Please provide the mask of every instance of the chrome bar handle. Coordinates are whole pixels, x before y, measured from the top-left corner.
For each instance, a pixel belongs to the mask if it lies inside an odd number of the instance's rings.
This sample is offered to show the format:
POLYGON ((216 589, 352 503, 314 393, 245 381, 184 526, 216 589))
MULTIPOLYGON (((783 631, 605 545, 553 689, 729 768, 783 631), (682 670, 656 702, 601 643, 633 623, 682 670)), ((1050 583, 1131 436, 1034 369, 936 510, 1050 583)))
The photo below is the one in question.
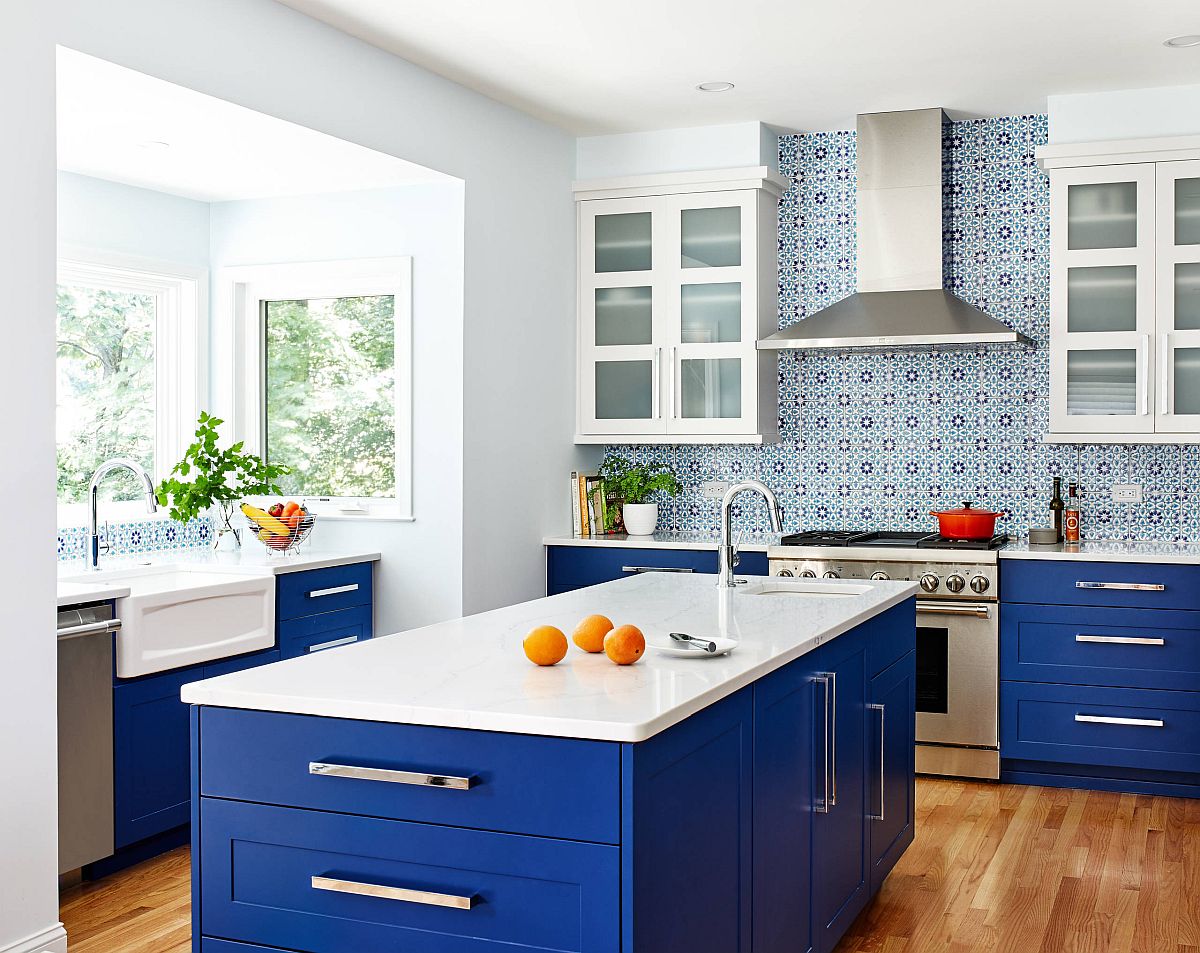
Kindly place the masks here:
POLYGON ((307 593, 308 598, 318 598, 357 591, 361 586, 357 583, 311 591, 307 593))
POLYGON ((313 889, 338 893, 359 895, 418 904, 469 910, 474 905, 474 896, 456 895, 345 880, 321 876, 311 876, 311 885, 313 889))
POLYGON ((830 795, 830 767, 829 748, 830 714, 829 706, 830 696, 830 680, 827 674, 813 676, 813 683, 820 683, 823 687, 823 697, 824 719, 822 744, 823 762, 823 796, 814 807, 814 813, 828 814, 831 806, 830 795))
POLYGON ((1075 585, 1077 589, 1098 590, 1143 591, 1165 591, 1166 587, 1164 584, 1132 583, 1081 581, 1077 581, 1075 585))
POLYGON ((120 619, 112 619, 57 629, 57 639, 61 640, 87 636, 102 633, 113 633, 120 630, 122 624, 120 619))
POLYGON ((674 573, 692 573, 695 571, 691 568, 673 567, 661 567, 645 566, 627 565, 621 567, 621 572, 637 574, 653 572, 674 573))
POLYGON ((309 774, 335 777, 461 790, 468 790, 476 780, 471 776, 450 776, 331 763, 311 762, 309 766, 309 774))
POLYGON ((1138 350, 1139 357, 1141 381, 1140 396, 1140 415, 1145 416, 1150 413, 1149 378, 1149 353, 1151 345, 1151 336, 1143 333, 1140 337, 1140 342, 1138 350))
POLYGON ((1159 353, 1159 369, 1160 413, 1165 416, 1171 414, 1171 403, 1170 370, 1173 363, 1173 356, 1170 351, 1171 333, 1160 334, 1159 353))
POLYGON ((1154 727, 1159 728, 1164 727, 1164 721, 1160 719, 1149 719, 1079 714, 1074 715, 1075 722, 1086 723, 1131 726, 1154 727))
POLYGON ((1079 633, 1074 636, 1077 643, 1111 644, 1134 645, 1163 646, 1165 642, 1165 638, 1104 636, 1090 635, 1079 633))
POLYGON ((307 653, 313 653, 323 651, 334 648, 353 643, 358 641, 358 636, 349 636, 309 646, 306 650, 307 653))
POLYGON ((867 814, 870 820, 885 821, 885 708, 884 704, 870 703, 865 707, 879 711, 879 814, 867 814))
POLYGON ((836 806, 837 796, 837 758, 836 745, 837 719, 837 684, 835 671, 828 673, 831 685, 832 707, 831 725, 829 729, 829 760, 831 764, 831 784, 830 807, 836 806))
POLYGON ((670 412, 672 420, 678 418, 678 412, 676 398, 677 382, 676 347, 671 346, 669 350, 670 370, 669 380, 670 392, 670 412))
POLYGON ((652 419, 657 419, 660 417, 661 363, 662 347, 655 347, 652 365, 652 419))
POLYGON ((970 615, 985 619, 990 617, 991 605, 984 603, 961 603, 947 602, 919 601, 916 608, 919 613, 950 615, 970 615))

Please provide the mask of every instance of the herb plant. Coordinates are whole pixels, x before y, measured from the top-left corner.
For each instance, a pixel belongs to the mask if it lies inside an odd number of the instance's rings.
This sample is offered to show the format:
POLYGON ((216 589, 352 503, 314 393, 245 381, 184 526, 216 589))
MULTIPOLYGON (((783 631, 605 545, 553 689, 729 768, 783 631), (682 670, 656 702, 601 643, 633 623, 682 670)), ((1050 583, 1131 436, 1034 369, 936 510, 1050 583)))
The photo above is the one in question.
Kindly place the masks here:
POLYGON ((195 433, 195 440, 156 491, 160 505, 170 507, 169 514, 175 520, 186 522, 199 516, 212 507, 219 508, 222 516, 221 531, 233 529, 231 522, 235 505, 247 496, 281 493, 276 480, 290 472, 289 467, 267 464, 259 456, 244 452, 244 440, 225 448, 219 446, 219 426, 225 421, 201 411, 195 433))
POLYGON ((606 489, 624 503, 638 504, 647 502, 652 495, 662 492, 674 496, 683 488, 672 470, 666 465, 656 461, 647 465, 636 465, 624 457, 609 453, 605 458, 599 470, 599 476, 605 483, 606 489))

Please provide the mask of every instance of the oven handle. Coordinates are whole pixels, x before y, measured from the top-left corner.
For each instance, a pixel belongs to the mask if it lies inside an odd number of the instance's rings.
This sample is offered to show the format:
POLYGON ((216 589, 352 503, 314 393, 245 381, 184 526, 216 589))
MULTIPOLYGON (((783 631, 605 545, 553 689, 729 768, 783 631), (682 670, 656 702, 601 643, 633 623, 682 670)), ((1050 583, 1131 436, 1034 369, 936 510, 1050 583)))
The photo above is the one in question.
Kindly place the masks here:
POLYGON ((916 607, 918 613, 953 615, 969 615, 985 619, 990 618, 992 605, 985 603, 965 603, 918 601, 916 607))

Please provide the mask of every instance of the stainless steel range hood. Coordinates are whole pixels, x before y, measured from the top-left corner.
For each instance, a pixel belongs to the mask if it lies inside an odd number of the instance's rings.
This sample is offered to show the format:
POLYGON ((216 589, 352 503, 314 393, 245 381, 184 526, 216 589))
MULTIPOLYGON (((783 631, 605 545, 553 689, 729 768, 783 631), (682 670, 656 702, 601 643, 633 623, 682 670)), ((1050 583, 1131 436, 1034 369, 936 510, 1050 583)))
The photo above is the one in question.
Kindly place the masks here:
POLYGON ((1033 345, 1032 340, 942 288, 942 136, 946 118, 941 108, 867 114, 857 116, 858 187, 857 196, 857 258, 858 292, 757 342, 760 349, 830 349, 1018 344, 1033 345))

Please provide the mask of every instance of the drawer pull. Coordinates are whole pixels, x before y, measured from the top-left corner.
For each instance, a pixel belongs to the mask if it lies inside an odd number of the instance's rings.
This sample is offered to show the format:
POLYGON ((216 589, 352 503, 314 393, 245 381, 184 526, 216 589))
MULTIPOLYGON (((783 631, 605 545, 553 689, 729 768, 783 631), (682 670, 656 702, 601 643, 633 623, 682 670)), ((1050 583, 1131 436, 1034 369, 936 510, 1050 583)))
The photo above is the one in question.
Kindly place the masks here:
POLYGON ((1165 645, 1165 638, 1105 636, 1076 634, 1075 639, 1076 643, 1110 644, 1137 645, 1160 646, 1165 645))
POLYGON ((693 568, 665 567, 641 566, 622 566, 621 571, 625 573, 639 574, 652 572, 675 573, 693 573, 693 568))
POLYGON ((461 790, 468 790, 474 783, 474 777, 465 777, 438 775, 416 772, 317 762, 311 762, 309 766, 309 773, 313 775, 329 776, 374 781, 461 790))
POLYGON ((318 876, 312 876, 311 885, 313 889, 428 905, 468 910, 472 908, 475 896, 462 896, 344 880, 318 876))
POLYGON ((353 643, 358 641, 358 636, 350 636, 316 644, 310 646, 305 650, 309 653, 312 653, 334 648, 353 643))
POLYGON ((311 591, 307 593, 307 598, 318 598, 357 591, 361 586, 357 583, 311 591))
POLYGON ((1073 717, 1076 722, 1130 726, 1154 727, 1159 728, 1164 727, 1164 721, 1160 719, 1148 719, 1107 716, 1077 714, 1073 717))
POLYGON ((1106 582, 1084 581, 1077 581, 1075 585, 1077 589, 1098 590, 1143 591, 1165 591, 1166 586, 1162 584, 1106 582))

